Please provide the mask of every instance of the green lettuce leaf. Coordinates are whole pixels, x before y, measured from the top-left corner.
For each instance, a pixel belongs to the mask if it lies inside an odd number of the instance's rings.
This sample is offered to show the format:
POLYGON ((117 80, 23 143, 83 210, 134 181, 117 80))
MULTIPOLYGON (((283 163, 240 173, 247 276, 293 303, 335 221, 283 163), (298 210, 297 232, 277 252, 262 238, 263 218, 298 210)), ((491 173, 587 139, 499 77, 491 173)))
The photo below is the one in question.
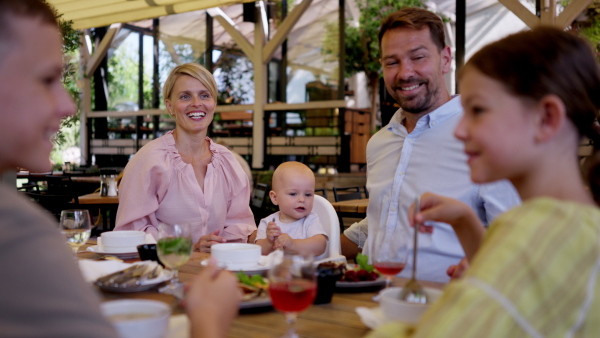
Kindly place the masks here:
POLYGON ((355 260, 361 270, 366 270, 367 272, 371 272, 374 270, 374 266, 369 264, 368 263, 368 256, 361 253, 360 253, 356 256, 355 260))

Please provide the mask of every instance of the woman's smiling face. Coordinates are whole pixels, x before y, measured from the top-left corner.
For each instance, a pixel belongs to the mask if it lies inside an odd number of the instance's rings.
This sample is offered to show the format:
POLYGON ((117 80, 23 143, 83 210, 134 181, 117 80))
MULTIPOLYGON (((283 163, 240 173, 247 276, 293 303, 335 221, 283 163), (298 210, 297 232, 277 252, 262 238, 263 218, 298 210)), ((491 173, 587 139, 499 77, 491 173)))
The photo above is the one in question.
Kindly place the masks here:
POLYGON ((215 99, 207 88, 198 80, 190 76, 182 75, 176 80, 169 98, 165 100, 168 111, 175 117, 177 128, 190 133, 195 133, 201 131, 206 131, 213 119, 216 105, 215 99))

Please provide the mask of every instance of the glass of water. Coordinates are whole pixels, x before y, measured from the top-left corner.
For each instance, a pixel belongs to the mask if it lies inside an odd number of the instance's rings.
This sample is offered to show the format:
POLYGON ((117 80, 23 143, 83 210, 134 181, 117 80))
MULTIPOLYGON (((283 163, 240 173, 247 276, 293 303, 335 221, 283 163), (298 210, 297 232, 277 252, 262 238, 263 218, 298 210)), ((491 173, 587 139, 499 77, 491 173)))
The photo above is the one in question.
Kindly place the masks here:
POLYGON ((91 219, 88 210, 82 209, 72 209, 70 210, 65 210, 61 211, 61 216, 59 225, 61 233, 65 236, 67 243, 71 248, 76 259, 77 257, 77 253, 81 245, 85 244, 90 237, 91 233, 91 219))

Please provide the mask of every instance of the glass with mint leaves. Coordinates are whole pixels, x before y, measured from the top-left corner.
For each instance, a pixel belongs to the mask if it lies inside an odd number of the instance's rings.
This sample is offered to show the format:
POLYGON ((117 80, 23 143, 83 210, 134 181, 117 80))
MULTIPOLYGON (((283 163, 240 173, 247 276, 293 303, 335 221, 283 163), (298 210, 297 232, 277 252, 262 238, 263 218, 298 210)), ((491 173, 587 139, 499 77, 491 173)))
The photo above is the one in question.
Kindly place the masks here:
POLYGON ((173 295, 179 298, 183 298, 183 283, 179 282, 178 277, 178 269, 188 261, 192 253, 193 245, 190 226, 187 224, 172 224, 172 225, 161 223, 159 227, 157 249, 158 256, 161 262, 168 268, 173 271, 173 277, 169 284, 159 289, 160 292, 173 295))

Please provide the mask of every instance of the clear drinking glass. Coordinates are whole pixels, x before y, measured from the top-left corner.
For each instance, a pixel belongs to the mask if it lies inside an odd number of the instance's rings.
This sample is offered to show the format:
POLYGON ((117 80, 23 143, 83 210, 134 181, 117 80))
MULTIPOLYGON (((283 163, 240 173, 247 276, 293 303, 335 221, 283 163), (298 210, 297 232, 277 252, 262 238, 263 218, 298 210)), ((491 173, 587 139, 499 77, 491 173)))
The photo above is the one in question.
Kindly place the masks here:
POLYGON ((193 244, 190 226, 187 224, 175 224, 171 225, 162 223, 159 226, 157 249, 157 253, 160 260, 166 267, 173 271, 173 277, 168 285, 162 287, 159 291, 163 293, 171 294, 176 296, 181 297, 183 293, 183 284, 178 281, 178 269, 188 261, 192 253, 193 244))
POLYGON ((383 231, 380 230, 377 234, 371 252, 373 265, 377 271, 385 276, 386 280, 386 288, 390 287, 393 277, 401 272, 406 266, 409 250, 408 232, 398 223, 391 234, 387 234, 383 231))
POLYGON ((298 337, 295 331, 295 324, 298 313, 307 309, 313 302, 315 298, 317 288, 313 256, 308 255, 290 254, 286 253, 280 263, 272 267, 268 272, 269 284, 269 294, 274 308, 284 313, 288 324, 288 329, 287 334, 283 337, 298 337))
POLYGON ((88 210, 80 209, 73 209, 69 210, 62 210, 59 225, 61 233, 66 237, 67 243, 71 248, 76 259, 79 247, 87 242, 91 234, 91 219, 88 210))

